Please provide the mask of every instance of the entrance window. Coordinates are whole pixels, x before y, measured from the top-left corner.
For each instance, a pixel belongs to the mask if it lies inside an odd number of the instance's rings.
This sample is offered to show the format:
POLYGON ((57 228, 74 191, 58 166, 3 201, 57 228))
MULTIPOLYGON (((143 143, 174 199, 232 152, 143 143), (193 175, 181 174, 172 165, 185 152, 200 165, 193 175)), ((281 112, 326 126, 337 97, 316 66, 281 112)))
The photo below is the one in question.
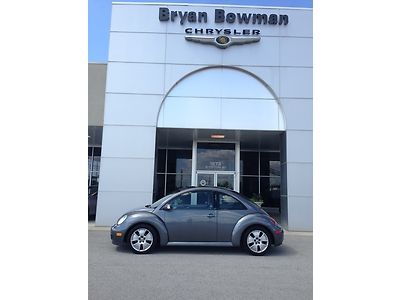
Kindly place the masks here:
POLYGON ((235 171, 235 144, 227 143, 197 143, 197 170, 222 171, 235 171))
POLYGON ((192 168, 192 151, 190 150, 179 150, 169 149, 168 151, 167 166, 167 173, 174 174, 191 174, 192 168))
POLYGON ((197 163, 196 178, 197 186, 213 186, 222 187, 234 190, 235 186, 235 152, 236 145, 233 143, 197 142, 197 163))
POLYGON ((234 172, 222 173, 215 171, 198 171, 197 174, 197 186, 203 186, 201 187, 209 186, 213 187, 212 186, 228 188, 229 189, 234 190, 234 172))
POLYGON ((241 175, 240 178, 240 192, 252 200, 258 202, 263 202, 263 205, 269 207, 280 207, 280 184, 281 180, 280 175, 280 152, 250 151, 241 151, 240 156, 241 175))
POLYGON ((261 177, 260 180, 260 192, 262 199, 266 199, 264 201, 266 206, 271 207, 279 207, 280 205, 280 177, 261 177))
POLYGON ((167 148, 165 149, 158 149, 157 152, 156 164, 157 173, 155 185, 155 192, 153 201, 154 201, 177 190, 191 185, 192 159, 192 149, 175 149, 167 148))
POLYGON ((217 185, 218 187, 222 187, 234 190, 234 175, 232 174, 217 174, 217 185))
POLYGON ((98 187, 99 173, 100 169, 101 147, 88 147, 88 193, 91 194, 96 191, 97 191, 98 187))
POLYGON ((155 162, 154 191, 154 201, 183 188, 194 186, 209 186, 222 187, 237 191, 256 202, 261 202, 263 206, 274 208, 280 208, 281 188, 281 159, 280 145, 281 135, 277 133, 264 133, 248 131, 243 131, 239 133, 232 131, 222 131, 227 140, 209 140, 212 130, 161 129, 157 129, 157 146, 155 162), (236 141, 238 137, 240 137, 240 142, 236 141))

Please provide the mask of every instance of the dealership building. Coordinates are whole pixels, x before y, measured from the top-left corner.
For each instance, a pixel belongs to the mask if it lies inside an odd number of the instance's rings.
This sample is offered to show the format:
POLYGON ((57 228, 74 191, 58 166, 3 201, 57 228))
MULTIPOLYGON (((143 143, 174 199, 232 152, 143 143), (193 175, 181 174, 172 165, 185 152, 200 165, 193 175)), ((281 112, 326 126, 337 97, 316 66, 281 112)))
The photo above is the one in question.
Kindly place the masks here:
POLYGON ((96 226, 112 225, 119 216, 128 210, 148 204, 178 189, 188 186, 222 186, 242 193, 279 217, 281 223, 289 230, 312 230, 313 187, 312 132, 312 9, 216 5, 141 3, 125 3, 113 3, 109 41, 109 55, 107 64, 89 64, 89 187, 98 190, 96 226))

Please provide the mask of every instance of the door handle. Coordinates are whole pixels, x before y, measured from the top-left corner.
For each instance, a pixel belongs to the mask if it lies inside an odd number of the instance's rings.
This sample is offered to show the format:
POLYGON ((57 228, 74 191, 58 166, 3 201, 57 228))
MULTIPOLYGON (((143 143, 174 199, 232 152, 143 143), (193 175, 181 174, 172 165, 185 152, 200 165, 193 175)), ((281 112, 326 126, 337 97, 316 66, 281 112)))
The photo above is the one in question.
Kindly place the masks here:
POLYGON ((216 216, 212 213, 211 213, 206 216, 209 218, 215 217, 216 216))

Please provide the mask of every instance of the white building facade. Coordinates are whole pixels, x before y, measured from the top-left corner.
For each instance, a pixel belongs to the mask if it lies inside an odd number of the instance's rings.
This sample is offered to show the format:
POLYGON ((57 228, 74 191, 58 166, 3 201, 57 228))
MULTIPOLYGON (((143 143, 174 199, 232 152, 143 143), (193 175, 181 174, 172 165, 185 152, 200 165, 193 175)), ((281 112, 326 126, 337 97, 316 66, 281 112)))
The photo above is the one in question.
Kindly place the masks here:
POLYGON ((96 225, 112 225, 123 212, 148 204, 165 195, 185 186, 223 186, 240 192, 264 206, 266 210, 278 215, 281 223, 289 230, 312 231, 312 156, 312 9, 234 6, 138 3, 113 3, 107 71, 102 144, 97 206, 96 225))

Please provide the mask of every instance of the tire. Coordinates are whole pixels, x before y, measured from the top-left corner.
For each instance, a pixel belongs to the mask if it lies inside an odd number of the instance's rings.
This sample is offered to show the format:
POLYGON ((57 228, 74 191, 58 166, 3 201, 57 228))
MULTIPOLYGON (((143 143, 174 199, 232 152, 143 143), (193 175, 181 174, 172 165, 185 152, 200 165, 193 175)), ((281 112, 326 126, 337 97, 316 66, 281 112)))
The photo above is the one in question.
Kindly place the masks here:
POLYGON ((127 239, 127 241, 130 247, 135 254, 147 254, 153 251, 157 243, 157 234, 154 228, 150 226, 145 224, 141 224, 136 226, 130 230, 127 239))
POLYGON ((253 255, 257 256, 261 256, 266 254, 270 248, 272 241, 272 237, 269 231, 263 227, 259 226, 255 226, 247 229, 244 233, 242 237, 242 247, 248 252, 253 255))

